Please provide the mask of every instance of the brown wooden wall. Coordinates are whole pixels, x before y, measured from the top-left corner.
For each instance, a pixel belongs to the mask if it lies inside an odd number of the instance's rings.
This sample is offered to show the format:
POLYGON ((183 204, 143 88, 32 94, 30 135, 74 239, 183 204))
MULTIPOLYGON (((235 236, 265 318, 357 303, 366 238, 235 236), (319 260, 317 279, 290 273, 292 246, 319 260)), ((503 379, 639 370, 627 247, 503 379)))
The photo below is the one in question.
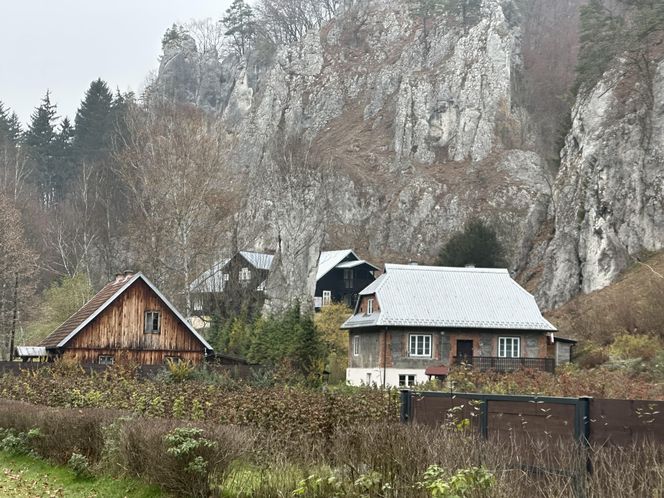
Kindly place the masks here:
POLYGON ((116 361, 122 358, 143 364, 162 364, 167 356, 176 356, 198 363, 204 359, 205 350, 203 345, 152 290, 140 278, 107 308, 66 344, 64 356, 73 357, 83 363, 97 363, 99 355, 115 355, 116 361), (160 334, 144 334, 144 315, 145 311, 161 311, 160 334))

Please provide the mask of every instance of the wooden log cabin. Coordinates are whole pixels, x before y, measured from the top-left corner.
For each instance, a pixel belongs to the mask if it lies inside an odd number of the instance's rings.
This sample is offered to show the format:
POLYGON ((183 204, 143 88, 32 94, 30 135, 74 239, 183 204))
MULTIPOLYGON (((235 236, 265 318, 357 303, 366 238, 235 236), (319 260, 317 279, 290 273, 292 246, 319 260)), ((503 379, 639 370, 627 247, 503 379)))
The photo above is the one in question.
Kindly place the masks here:
POLYGON ((126 272, 118 275, 81 308, 48 336, 40 345, 46 348, 49 360, 59 357, 73 358, 84 364, 112 364, 120 359, 144 365, 162 364, 168 359, 200 363, 213 354, 213 349, 183 317, 159 290, 141 273, 126 272))

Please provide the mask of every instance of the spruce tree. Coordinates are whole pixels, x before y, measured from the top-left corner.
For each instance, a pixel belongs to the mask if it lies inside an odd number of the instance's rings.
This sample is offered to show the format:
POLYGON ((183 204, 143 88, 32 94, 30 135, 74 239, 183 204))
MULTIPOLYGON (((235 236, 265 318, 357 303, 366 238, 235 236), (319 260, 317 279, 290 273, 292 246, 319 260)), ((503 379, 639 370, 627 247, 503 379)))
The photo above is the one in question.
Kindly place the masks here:
POLYGON ((230 7, 226 11, 225 16, 220 20, 226 30, 224 35, 233 38, 233 46, 238 55, 243 56, 249 48, 255 37, 256 26, 253 8, 243 0, 234 0, 230 7))
POLYGON ((74 130, 69 119, 65 117, 60 124, 58 132, 54 142, 53 163, 53 179, 56 191, 59 199, 64 198, 71 188, 71 182, 76 174, 75 161, 73 151, 73 139, 75 135, 74 130))
POLYGON ((57 117, 56 105, 51 104, 50 93, 48 90, 39 107, 32 113, 30 122, 23 141, 27 148, 32 167, 32 180, 40 194, 42 202, 46 207, 56 202, 58 194, 56 190, 56 176, 54 160, 57 146, 56 142, 57 136, 55 125, 57 117))
POLYGON ((73 145, 77 162, 85 161, 93 163, 106 159, 110 152, 113 130, 114 132, 113 113, 114 100, 113 96, 106 83, 99 78, 91 83, 76 114, 75 121, 76 134, 73 145))
POLYGON ((439 255, 438 264, 442 266, 462 267, 470 265, 486 268, 493 268, 504 267, 506 264, 503 247, 499 240, 495 231, 480 220, 472 219, 465 225, 464 230, 453 235, 449 241, 443 247, 439 255))

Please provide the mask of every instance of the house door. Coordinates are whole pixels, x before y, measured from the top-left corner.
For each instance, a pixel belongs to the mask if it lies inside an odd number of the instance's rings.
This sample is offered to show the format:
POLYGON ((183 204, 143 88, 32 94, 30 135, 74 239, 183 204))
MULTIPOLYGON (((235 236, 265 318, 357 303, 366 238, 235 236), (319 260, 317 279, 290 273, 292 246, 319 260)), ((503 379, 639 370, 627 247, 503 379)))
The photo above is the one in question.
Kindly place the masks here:
POLYGON ((473 340, 457 340, 457 362, 471 363, 473 356, 473 340))

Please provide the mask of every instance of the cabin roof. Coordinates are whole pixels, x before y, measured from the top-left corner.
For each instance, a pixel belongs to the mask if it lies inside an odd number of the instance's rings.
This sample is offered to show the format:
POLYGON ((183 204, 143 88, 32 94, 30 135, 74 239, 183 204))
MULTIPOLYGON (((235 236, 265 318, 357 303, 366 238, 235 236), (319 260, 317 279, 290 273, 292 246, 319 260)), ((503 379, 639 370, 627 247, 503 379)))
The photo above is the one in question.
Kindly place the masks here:
POLYGON ((43 357, 47 356, 46 348, 38 346, 16 346, 17 356, 27 358, 43 357))
MULTIPOLYGON (((225 284, 223 277, 225 267, 228 265, 232 258, 225 258, 214 263, 212 267, 199 275, 190 285, 191 292, 222 292, 225 284)), ((250 264, 255 268, 261 270, 270 270, 274 258, 273 254, 264 253, 249 251, 240 251, 239 254, 250 264)))
POLYGON ((196 338, 209 350, 213 349, 207 342, 177 310, 170 302, 141 272, 135 274, 119 277, 105 286, 91 299, 40 343, 39 345, 48 349, 64 347, 66 343, 70 340, 97 316, 100 314, 135 282, 140 279, 154 292, 196 338))
POLYGON ((360 259, 356 253, 351 249, 344 249, 346 250, 324 251, 320 253, 316 278, 317 282, 335 268, 353 268, 365 264, 378 271, 378 267, 364 260, 360 259), (347 261, 346 260, 350 255, 351 259, 347 261))
POLYGON ((386 264, 385 273, 364 289, 359 295, 375 295, 381 311, 368 315, 356 312, 341 328, 354 328, 380 326, 444 327, 459 328, 531 330, 556 331, 555 327, 542 316, 533 296, 515 282, 506 269, 461 268, 386 264))

